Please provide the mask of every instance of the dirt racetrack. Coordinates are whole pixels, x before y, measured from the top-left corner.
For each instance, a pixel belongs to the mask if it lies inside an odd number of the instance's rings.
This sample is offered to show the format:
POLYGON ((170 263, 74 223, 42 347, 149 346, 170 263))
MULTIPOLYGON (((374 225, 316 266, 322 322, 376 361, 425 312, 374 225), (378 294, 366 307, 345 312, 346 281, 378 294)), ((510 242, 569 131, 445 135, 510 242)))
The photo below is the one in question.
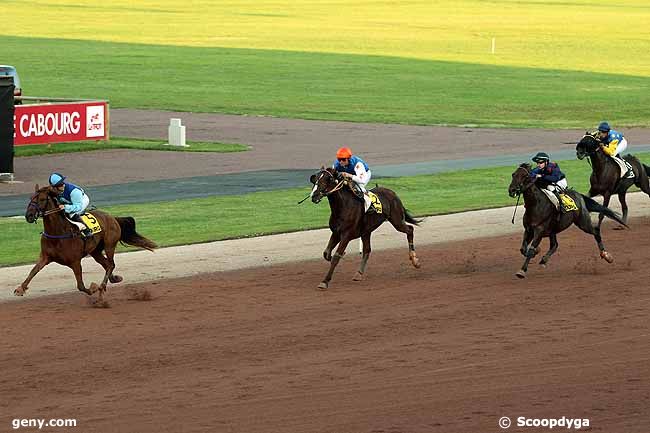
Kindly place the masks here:
MULTIPOLYGON (((0 427, 10 432, 12 418, 76 418, 77 428, 43 431, 114 432, 300 432, 375 433, 420 432, 465 433, 498 432, 499 417, 556 418, 589 419, 591 432, 647 433, 650 422, 650 323, 650 269, 650 223, 647 218, 633 220, 633 232, 607 229, 604 241, 617 260, 612 266, 598 259, 594 241, 573 228, 559 237, 560 249, 546 271, 533 266, 526 281, 515 280, 513 274, 521 263, 518 235, 450 243, 418 249, 424 266, 418 271, 409 266, 404 249, 372 253, 367 281, 356 283, 349 281, 359 262, 354 254, 344 260, 328 292, 313 290, 327 268, 325 261, 316 261, 120 287, 111 289, 111 309, 90 308, 81 294, 73 293, 2 304, 0 344, 0 427), (152 301, 134 300, 148 292, 152 301)), ((517 428, 515 424, 508 431, 549 431, 542 428, 517 428)))

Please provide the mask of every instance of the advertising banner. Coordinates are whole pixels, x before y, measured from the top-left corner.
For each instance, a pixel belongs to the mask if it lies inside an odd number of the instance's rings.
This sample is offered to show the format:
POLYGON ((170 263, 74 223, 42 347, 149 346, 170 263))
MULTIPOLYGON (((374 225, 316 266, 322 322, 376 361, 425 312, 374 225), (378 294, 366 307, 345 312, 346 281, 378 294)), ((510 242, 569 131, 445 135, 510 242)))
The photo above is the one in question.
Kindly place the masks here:
POLYGON ((104 140, 108 138, 108 104, 104 101, 93 101, 89 102, 62 103, 52 104, 16 105, 14 119, 14 145, 41 144, 90 140, 104 140))

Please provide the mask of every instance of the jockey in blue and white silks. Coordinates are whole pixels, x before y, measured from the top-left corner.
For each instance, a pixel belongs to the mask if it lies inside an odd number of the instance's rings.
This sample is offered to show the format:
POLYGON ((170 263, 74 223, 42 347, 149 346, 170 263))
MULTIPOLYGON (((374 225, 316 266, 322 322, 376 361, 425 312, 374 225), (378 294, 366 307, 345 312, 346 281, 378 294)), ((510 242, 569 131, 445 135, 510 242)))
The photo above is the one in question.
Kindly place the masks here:
POLYGON ((366 193, 366 185, 370 182, 371 176, 371 172, 368 165, 360 157, 353 155, 351 149, 342 146, 337 152, 336 156, 337 158, 332 167, 339 172, 345 177, 349 178, 360 188, 362 195, 366 193))
MULTIPOLYGON (((71 220, 84 224, 80 217, 85 211, 90 204, 90 200, 83 189, 71 183, 65 182, 66 177, 58 173, 52 173, 49 178, 49 184, 59 192, 57 198, 59 202, 59 208, 63 210, 68 215, 71 220)), ((92 236, 92 231, 87 228, 81 232, 84 237, 92 236)))
POLYGON ((538 152, 532 159, 538 166, 531 171, 531 177, 540 180, 545 188, 550 191, 563 190, 569 186, 565 175, 560 169, 558 164, 550 161, 550 158, 548 154, 544 152, 538 152))

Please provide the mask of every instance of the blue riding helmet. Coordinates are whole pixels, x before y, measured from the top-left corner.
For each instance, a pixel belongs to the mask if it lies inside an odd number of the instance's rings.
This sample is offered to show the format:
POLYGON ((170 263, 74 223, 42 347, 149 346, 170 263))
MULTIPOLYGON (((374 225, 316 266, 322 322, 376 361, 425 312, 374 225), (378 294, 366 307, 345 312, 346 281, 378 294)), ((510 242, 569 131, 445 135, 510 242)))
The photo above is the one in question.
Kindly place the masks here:
POLYGON ((611 128, 610 127, 608 123, 609 122, 604 121, 600 123, 598 127, 598 130, 602 132, 609 132, 611 128))
POLYGON ((52 173, 49 178, 49 181, 50 185, 55 187, 63 184, 66 177, 58 173, 52 173))

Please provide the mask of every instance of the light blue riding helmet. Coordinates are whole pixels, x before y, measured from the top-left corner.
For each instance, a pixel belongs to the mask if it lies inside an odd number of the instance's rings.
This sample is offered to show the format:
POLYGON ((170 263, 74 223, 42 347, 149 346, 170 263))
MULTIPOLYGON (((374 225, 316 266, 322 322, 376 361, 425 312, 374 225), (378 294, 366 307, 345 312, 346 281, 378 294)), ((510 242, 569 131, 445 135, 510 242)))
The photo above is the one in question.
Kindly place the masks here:
POLYGON ((52 173, 49 178, 49 181, 50 185, 55 187, 63 184, 66 177, 58 173, 52 173))

